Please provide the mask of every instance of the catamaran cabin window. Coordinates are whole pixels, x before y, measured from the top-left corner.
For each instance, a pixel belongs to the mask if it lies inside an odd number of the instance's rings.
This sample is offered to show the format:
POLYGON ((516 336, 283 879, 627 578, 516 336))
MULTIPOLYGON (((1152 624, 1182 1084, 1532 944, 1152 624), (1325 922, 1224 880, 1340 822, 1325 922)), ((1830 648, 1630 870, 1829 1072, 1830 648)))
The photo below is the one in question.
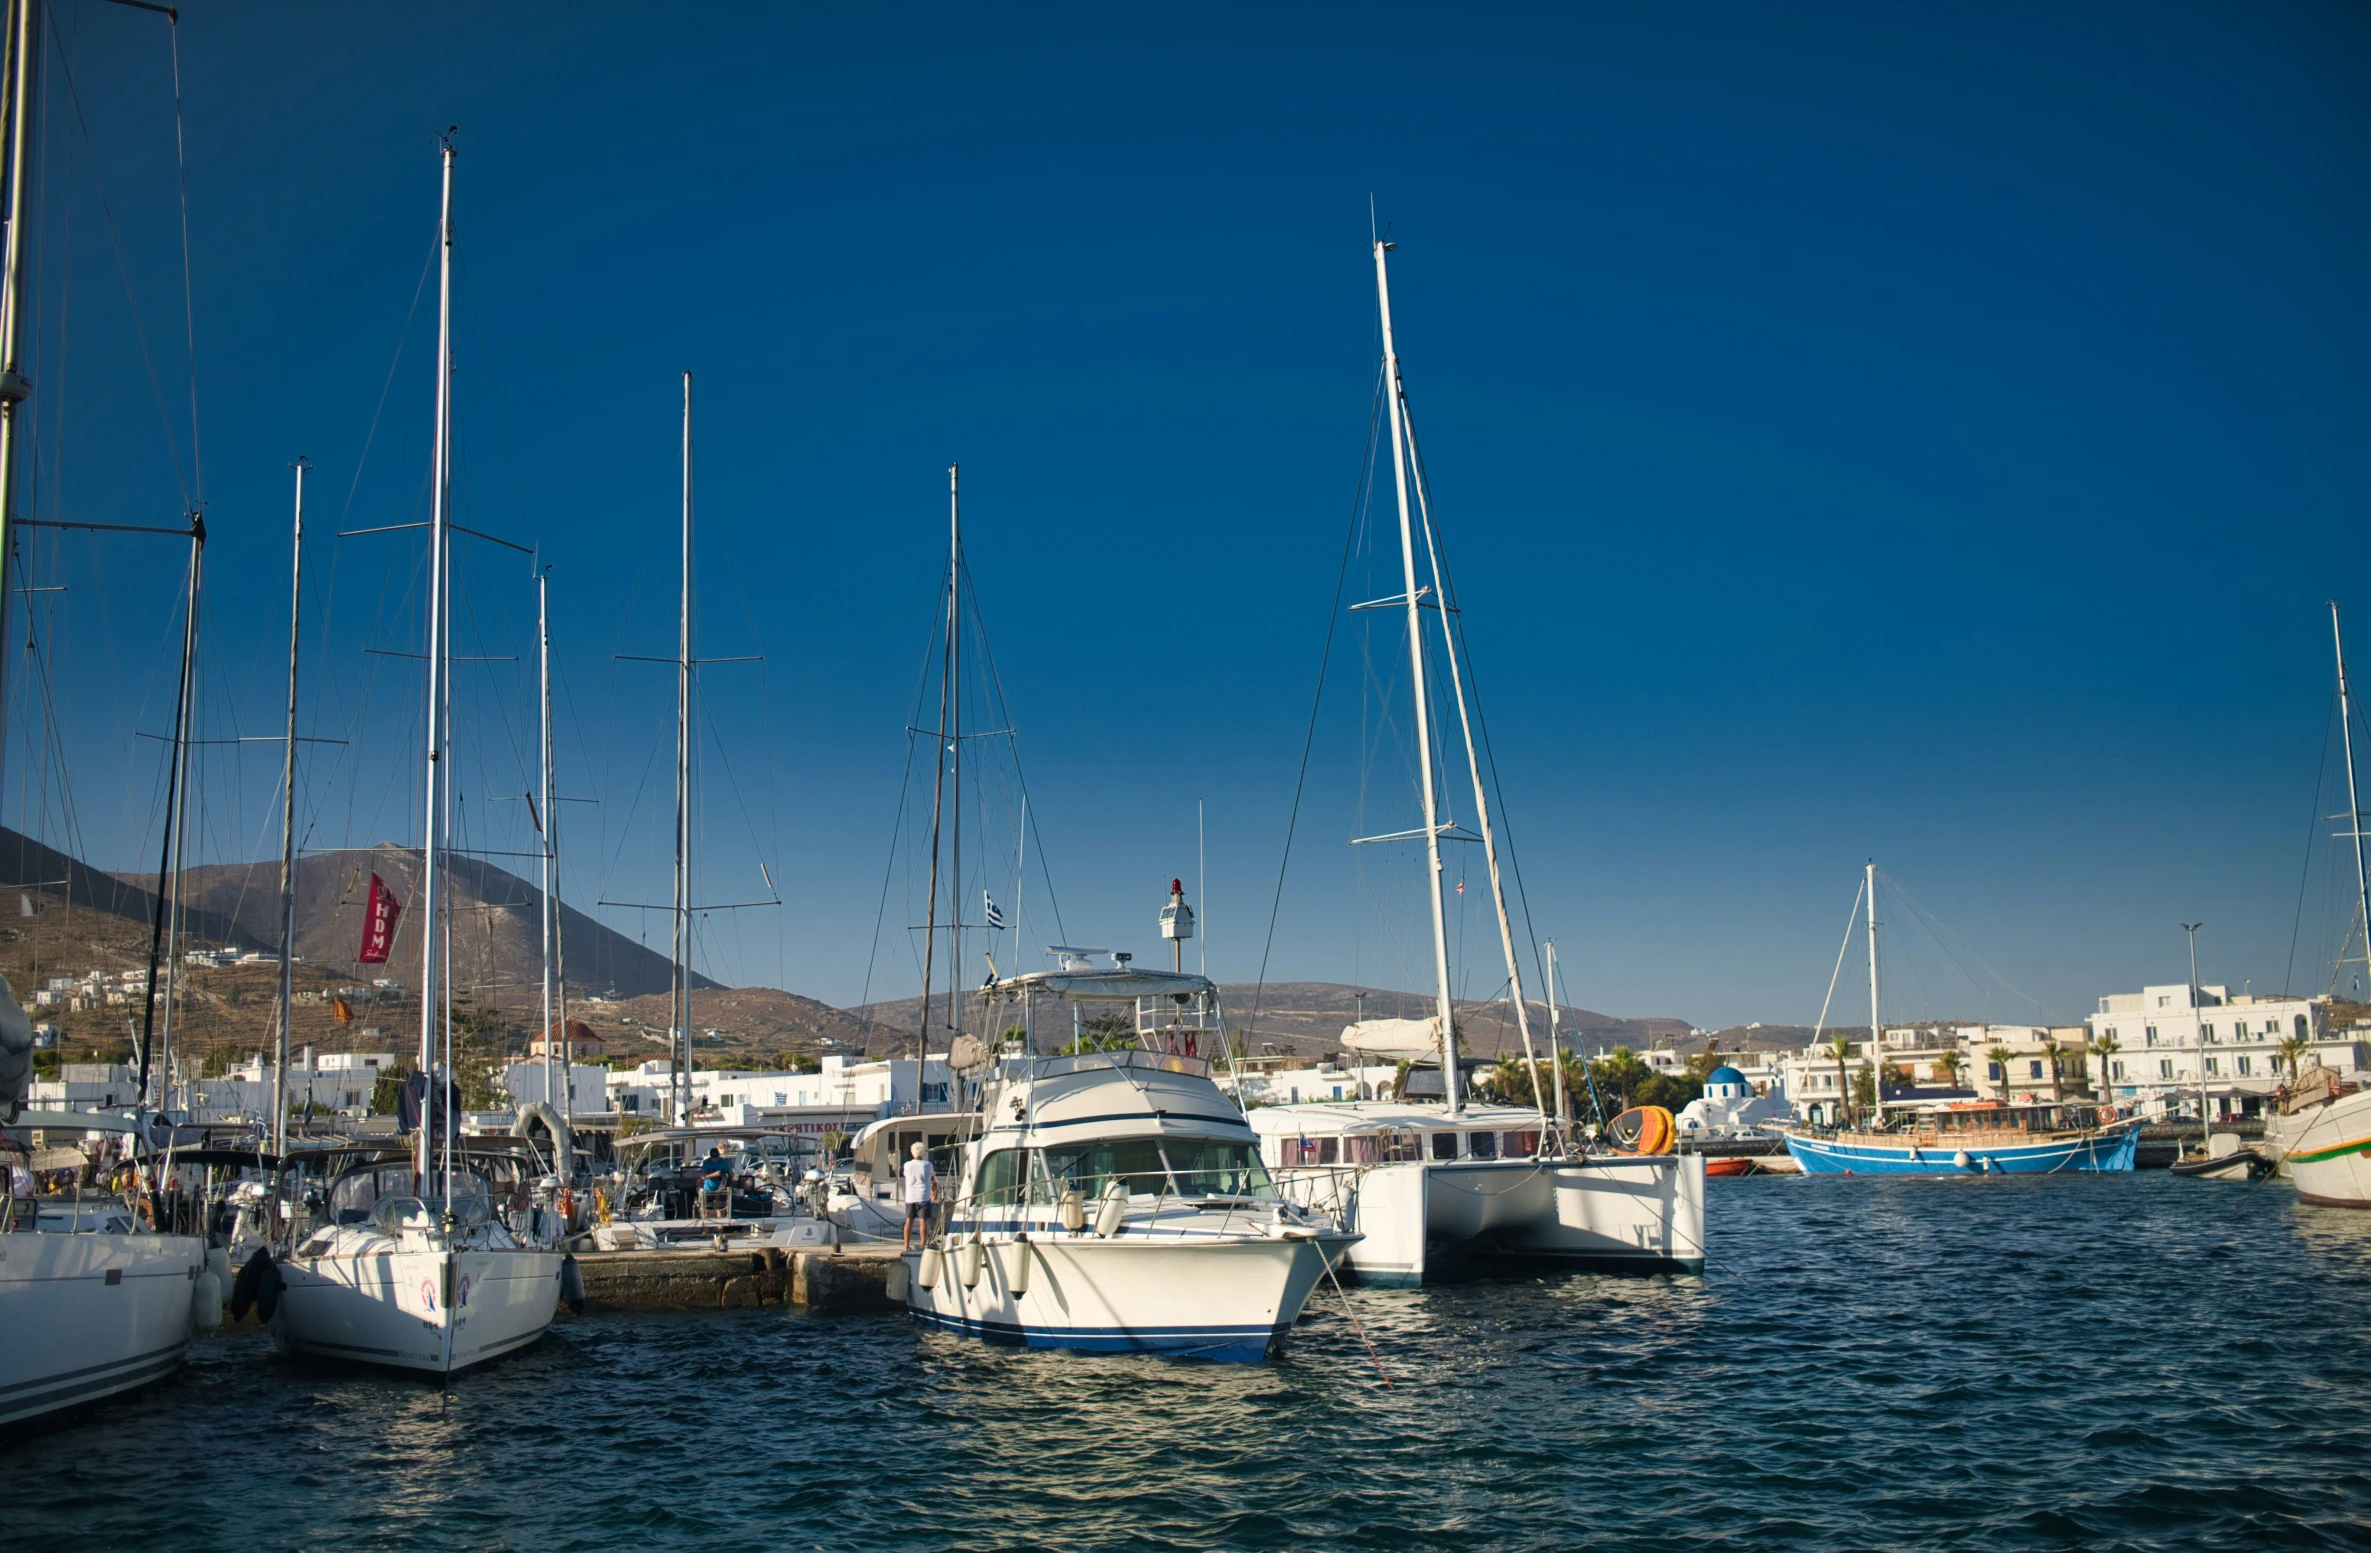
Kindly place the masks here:
POLYGON ((1476 1132, 1467 1135, 1468 1158, 1487 1159, 1495 1158, 1497 1154, 1497 1134, 1486 1132, 1476 1132))
POLYGON ((1500 1139, 1502 1157, 1515 1158, 1529 1157, 1537 1152, 1540 1134, 1535 1130, 1505 1132, 1500 1139))
POLYGON ((1412 1131, 1393 1129, 1376 1134, 1377 1163, 1415 1162, 1421 1160, 1420 1135, 1412 1131))
POLYGON ((1453 1132, 1436 1132, 1431 1135, 1431 1151, 1433 1159, 1442 1160, 1452 1160, 1458 1157, 1457 1134, 1453 1132))

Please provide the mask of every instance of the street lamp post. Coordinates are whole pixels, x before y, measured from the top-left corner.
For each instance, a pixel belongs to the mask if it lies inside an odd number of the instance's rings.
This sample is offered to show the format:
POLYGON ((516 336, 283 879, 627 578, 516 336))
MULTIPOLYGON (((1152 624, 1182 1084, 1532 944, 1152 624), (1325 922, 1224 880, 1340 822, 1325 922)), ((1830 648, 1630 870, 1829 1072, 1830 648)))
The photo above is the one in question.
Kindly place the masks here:
POLYGON ((2202 923, 2181 923, 2188 937, 2189 955, 2189 1005, 2197 1032, 2197 1046, 2199 1066, 2199 1091, 2201 1122, 2201 1158, 2205 1157, 2207 1141, 2211 1130, 2204 1049, 2204 1024, 2199 1013, 2199 987, 2196 963, 2195 935, 2202 923))

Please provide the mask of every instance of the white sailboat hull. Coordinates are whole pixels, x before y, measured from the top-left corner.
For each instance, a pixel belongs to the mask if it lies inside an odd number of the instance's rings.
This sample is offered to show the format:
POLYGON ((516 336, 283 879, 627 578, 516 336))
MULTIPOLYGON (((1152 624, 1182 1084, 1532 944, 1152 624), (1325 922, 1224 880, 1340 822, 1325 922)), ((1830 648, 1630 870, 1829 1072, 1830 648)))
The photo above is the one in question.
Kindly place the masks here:
POLYGON ((528 1345, 542 1335, 556 1314, 563 1254, 553 1250, 493 1248, 450 1250, 377 1250, 348 1255, 294 1258, 280 1265, 282 1288, 271 1327, 285 1351, 445 1375, 528 1345))
POLYGON ((2268 1135, 2282 1153, 2282 1169, 2292 1180, 2302 1201, 2325 1206, 2371 1207, 2371 1090, 2342 1096, 2292 1115, 2274 1115, 2268 1119, 2268 1135))
POLYGON ((1113 1352, 1150 1352, 1242 1362, 1258 1362, 1293 1324, 1344 1238, 1157 1238, 1128 1232, 1108 1239, 1054 1231, 1023 1241, 1003 1236, 980 1245, 977 1282, 966 1288, 963 1278, 968 1249, 958 1244, 945 1251, 936 1286, 921 1286, 921 1253, 906 1254, 909 1308, 926 1323, 963 1335, 1039 1348, 1113 1352), (1029 1258, 1026 1293, 1014 1293, 1015 1273, 1024 1254, 1029 1258))
POLYGON ((191 1333, 193 1284, 204 1265, 204 1243, 195 1237, 105 1233, 21 1233, 0 1235, 0 1423, 9 1423, 132 1389, 172 1373, 182 1365, 191 1333))

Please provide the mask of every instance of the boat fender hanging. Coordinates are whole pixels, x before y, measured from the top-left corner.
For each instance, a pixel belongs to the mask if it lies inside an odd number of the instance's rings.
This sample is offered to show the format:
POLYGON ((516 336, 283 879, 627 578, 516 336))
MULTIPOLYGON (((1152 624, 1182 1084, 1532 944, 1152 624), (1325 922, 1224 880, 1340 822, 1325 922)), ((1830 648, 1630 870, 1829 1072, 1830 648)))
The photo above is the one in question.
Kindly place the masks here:
POLYGON ((935 1289, 940 1280, 943 1269, 943 1253, 937 1245, 928 1245, 922 1251, 915 1280, 923 1290, 935 1289))
POLYGON ((221 1280, 211 1268, 204 1268, 192 1279, 190 1321, 193 1332, 207 1333, 219 1330, 223 1322, 224 1300, 221 1280))
POLYGON ((1954 1153, 1953 1162, 1956 1167, 1962 1170, 1971 1168, 1973 1161, 1971 1156, 1966 1150, 1960 1150, 1954 1153))
POLYGON ((581 1267, 574 1255, 564 1256, 560 1271, 560 1292, 562 1301, 573 1314, 582 1315, 586 1305, 585 1287, 581 1267))
POLYGON ((1095 1221, 1095 1232, 1098 1237, 1109 1238, 1119 1233, 1128 1202, 1127 1188, 1116 1178, 1109 1184, 1099 1205, 1095 1221))
POLYGON ((980 1280, 985 1253, 980 1238, 975 1234, 967 1239, 960 1252, 960 1276, 964 1288, 976 1287, 980 1280))
POLYGON ((255 1309, 259 1318, 268 1323, 276 1309, 281 1283, 277 1268, 268 1250, 259 1248, 239 1270, 232 1281, 229 1302, 229 1311, 232 1322, 243 1320, 250 1308, 255 1309))
POLYGON ((1065 1190, 1060 1200, 1060 1215, 1063 1228, 1073 1233, 1081 1232, 1085 1226, 1085 1215, 1082 1198, 1076 1190, 1065 1190))
POLYGON ((1031 1274, 1032 1248, 1026 1236, 1019 1236, 1013 1242, 1013 1255, 1008 1278, 1008 1290, 1015 1296, 1025 1295, 1029 1290, 1031 1274))

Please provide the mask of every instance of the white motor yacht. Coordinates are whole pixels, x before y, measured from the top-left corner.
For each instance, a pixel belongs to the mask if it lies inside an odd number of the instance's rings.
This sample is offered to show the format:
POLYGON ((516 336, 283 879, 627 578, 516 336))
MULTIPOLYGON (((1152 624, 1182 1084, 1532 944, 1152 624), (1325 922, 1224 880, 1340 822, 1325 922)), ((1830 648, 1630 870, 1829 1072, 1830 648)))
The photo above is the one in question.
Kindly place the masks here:
MULTIPOLYGON (((12 1159, 41 1173, 86 1169, 91 1159, 84 1146, 95 1137, 122 1135, 139 1140, 139 1122, 126 1116, 78 1112, 24 1112, 4 1128, 16 1146, 0 1156, 0 1425, 137 1388, 172 1373, 183 1364, 195 1313, 205 1307, 219 1319, 221 1288, 198 1288, 206 1272, 205 1241, 199 1235, 156 1232, 152 1174, 144 1164, 126 1195, 64 1194, 21 1198, 8 1195, 6 1167, 12 1159)), ((0 980, 0 1021, 25 1018, 0 980)))
POLYGON ((826 1214, 845 1238, 859 1240, 903 1239, 905 1216, 900 1196, 900 1170, 914 1143, 921 1143, 943 1179, 959 1178, 963 1147, 978 1136, 982 1122, 978 1111, 900 1116, 867 1124, 851 1141, 848 1170, 812 1184, 823 1192, 826 1214))
POLYGON ((961 1172, 938 1238, 907 1257, 909 1306, 924 1322, 963 1335, 1042 1348, 1155 1352, 1243 1362, 1263 1359, 1292 1326, 1317 1283, 1358 1237, 1280 1195, 1262 1163, 1257 1139, 1239 1111, 1212 1081, 1200 1049, 1218 1050, 1221 1026, 1215 986, 1200 975, 1130 969, 1121 958, 1113 968, 1040 972, 990 984, 990 1005, 1047 994, 1074 1003, 1132 1004, 1136 1010, 1137 1048, 1032 1056, 1025 1039, 994 1057, 956 1066, 978 1074, 981 1131, 960 1150, 961 1172))

